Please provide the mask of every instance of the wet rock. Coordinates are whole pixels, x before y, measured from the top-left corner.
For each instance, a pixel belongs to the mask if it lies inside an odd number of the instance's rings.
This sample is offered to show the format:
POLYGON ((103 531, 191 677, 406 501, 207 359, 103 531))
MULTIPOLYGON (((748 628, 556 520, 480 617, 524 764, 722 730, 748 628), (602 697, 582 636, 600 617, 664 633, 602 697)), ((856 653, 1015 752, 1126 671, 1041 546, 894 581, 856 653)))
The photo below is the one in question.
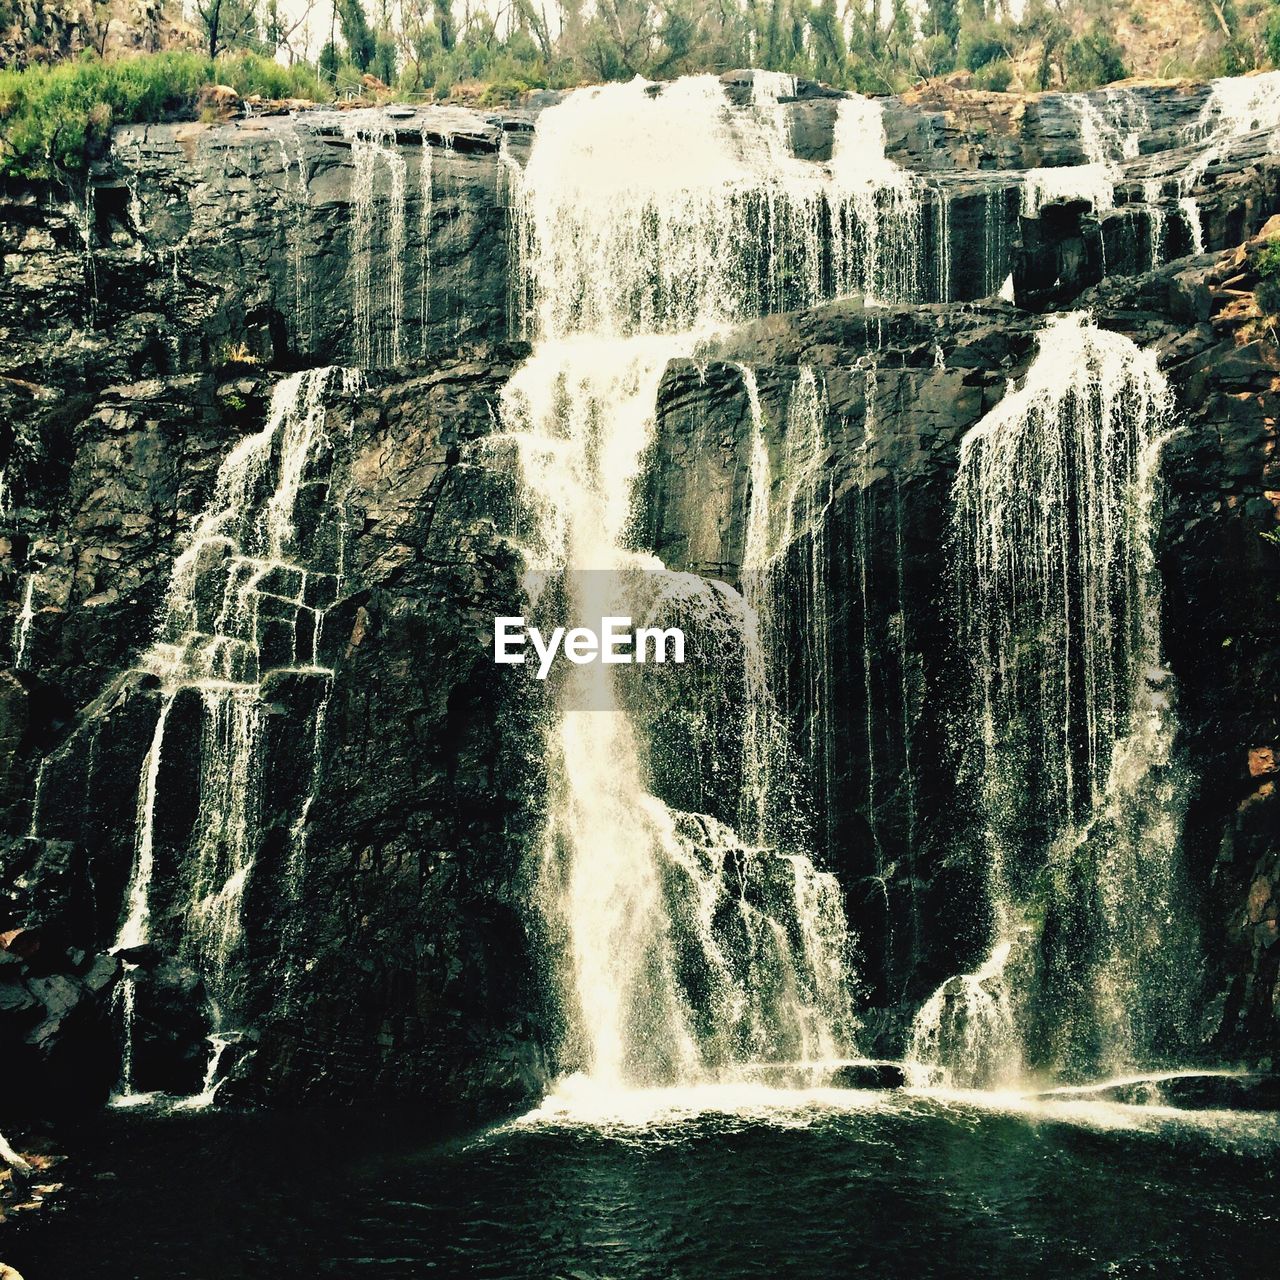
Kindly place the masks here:
POLYGON ((1203 1074, 1158 1075, 1107 1085, 1053 1090, 1041 1096, 1055 1100, 1063 1098, 1115 1102, 1131 1105, 1164 1106, 1196 1110, 1212 1109, 1255 1112, 1280 1112, 1280 1077, 1257 1074, 1230 1074, 1207 1072, 1203 1074))
POLYGON ((829 1087, 844 1089, 879 1090, 905 1087, 907 1083, 906 1073, 900 1064, 892 1062, 868 1062, 842 1065, 834 1072, 829 1087))
POLYGON ((131 1088, 138 1092, 158 1091, 178 1096, 199 1093, 208 1062, 210 1025, 207 998, 200 975, 173 960, 166 960, 155 968, 126 974, 124 981, 133 985, 132 1065, 131 1088))
POLYGON ((1086 201, 1047 205, 1037 218, 1021 218, 1021 242, 1014 255, 1013 268, 1014 295, 1019 305, 1031 310, 1049 310, 1062 307, 1078 297, 1084 289, 1099 282, 1103 276, 1103 244, 1101 231, 1086 201))

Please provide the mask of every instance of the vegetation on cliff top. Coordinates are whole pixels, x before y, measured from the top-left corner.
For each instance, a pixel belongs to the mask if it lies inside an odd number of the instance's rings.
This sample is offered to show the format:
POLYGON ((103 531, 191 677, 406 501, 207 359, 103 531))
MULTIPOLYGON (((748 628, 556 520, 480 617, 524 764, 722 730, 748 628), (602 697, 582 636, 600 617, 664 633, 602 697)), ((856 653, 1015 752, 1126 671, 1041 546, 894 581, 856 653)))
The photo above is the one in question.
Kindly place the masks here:
POLYGON ((103 148, 113 125, 199 114, 202 93, 212 84, 228 84, 243 96, 457 100, 488 106, 513 101, 530 89, 758 66, 869 93, 899 92, 927 78, 959 73, 976 87, 999 91, 1094 87, 1142 70, 1163 75, 1233 73, 1280 61, 1280 0, 1026 0, 1016 21, 1007 0, 880 0, 842 5, 836 0, 552 0, 512 0, 501 7, 467 4, 459 16, 455 0, 316 0, 301 17, 284 15, 283 0, 194 0, 195 26, 183 37, 193 48, 105 60, 91 53, 57 63, 0 72, 0 174, 60 178, 81 172, 103 148), (327 36, 314 67, 301 54, 317 45, 314 25, 327 36))
MULTIPOLYGON (((530 88, 556 88, 642 76, 656 79, 749 66, 785 72, 868 93, 900 92, 923 79, 957 72, 971 74, 979 88, 1028 90, 1091 87, 1128 76, 1230 75, 1268 64, 1280 50, 1280 0, 590 0, 511 0, 491 6, 460 0, 316 0, 312 49, 325 39, 318 70, 340 92, 361 89, 369 75, 400 95, 463 96, 498 101, 530 88)), ((198 0, 239 14, 237 39, 281 48, 280 0, 198 0)), ((294 52, 300 37, 289 32, 282 45, 294 52)))
POLYGON ((321 98, 328 96, 309 67, 302 63, 289 67, 243 49, 214 59, 192 52, 172 51, 106 62, 92 53, 51 66, 32 65, 20 71, 0 71, 0 174, 28 177, 65 177, 80 172, 107 144, 111 129, 116 125, 194 115, 203 90, 213 83, 227 84, 244 96, 321 98))

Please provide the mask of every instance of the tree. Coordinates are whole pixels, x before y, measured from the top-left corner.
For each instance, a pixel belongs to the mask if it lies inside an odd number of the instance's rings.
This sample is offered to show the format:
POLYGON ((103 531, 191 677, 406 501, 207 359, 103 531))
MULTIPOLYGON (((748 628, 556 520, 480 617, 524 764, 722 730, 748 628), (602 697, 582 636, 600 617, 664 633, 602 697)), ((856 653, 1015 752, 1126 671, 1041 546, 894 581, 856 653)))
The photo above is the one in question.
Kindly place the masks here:
POLYGON ((323 46, 318 60, 317 69, 320 78, 331 85, 335 83, 342 63, 340 54, 335 42, 330 40, 323 46))
POLYGON ((1093 24, 1085 34, 1069 43, 1063 53, 1067 78, 1072 87, 1086 88, 1104 84, 1125 77, 1126 71, 1120 47, 1110 32, 1098 24, 1093 24))
POLYGON ((213 59, 223 49, 244 46, 256 40, 258 36, 257 0, 195 0, 195 10, 208 54, 213 59))
POLYGON ((290 66, 298 59, 298 52, 294 47, 294 39, 303 31, 302 42, 305 47, 306 41, 305 33, 317 0, 308 0, 299 14, 292 16, 281 8, 280 0, 267 0, 263 21, 263 37, 266 44, 277 53, 284 53, 290 66))
POLYGON ((843 29, 836 7, 836 0, 820 0, 819 4, 809 12, 809 23, 813 36, 814 73, 818 79, 831 83, 840 83, 846 70, 847 52, 843 29))
POLYGON ((444 51, 448 52, 454 49, 456 42, 456 29, 452 9, 452 0, 434 0, 435 21, 441 47, 444 51))
POLYGON ((376 38, 370 26, 361 0, 336 0, 337 14, 350 59, 361 72, 368 71, 376 55, 376 38))
POLYGON ((925 34, 934 36, 941 35, 945 36, 954 48, 958 40, 961 22, 958 0, 927 0, 926 15, 924 26, 925 34))

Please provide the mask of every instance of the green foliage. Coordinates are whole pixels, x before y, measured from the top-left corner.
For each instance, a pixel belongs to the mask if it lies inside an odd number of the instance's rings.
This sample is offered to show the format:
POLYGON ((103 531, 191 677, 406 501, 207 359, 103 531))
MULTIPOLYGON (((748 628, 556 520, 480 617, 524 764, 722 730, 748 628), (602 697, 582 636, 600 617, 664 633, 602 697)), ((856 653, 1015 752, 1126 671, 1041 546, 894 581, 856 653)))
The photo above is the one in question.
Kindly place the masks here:
POLYGON ((342 60, 338 47, 333 41, 328 41, 322 49, 317 64, 317 74, 327 83, 333 84, 336 80, 339 70, 342 65, 342 60))
POLYGON ((92 53, 51 67, 37 66, 0 72, 0 174, 41 178, 66 177, 82 172, 105 147, 113 126, 190 115, 202 89, 213 82, 228 83, 242 95, 259 94, 269 97, 321 97, 315 77, 304 67, 285 68, 264 57, 245 52, 214 60, 191 52, 166 52, 105 62, 92 53))
POLYGON ((977 88, 994 92, 1005 92, 1012 82, 1014 74, 1012 65, 1004 58, 988 63, 975 73, 974 83, 977 88))
POLYGON ((956 0, 927 0, 924 28, 925 34, 940 35, 946 36, 953 49, 959 38, 961 22, 960 8, 956 0))
POLYGON ((249 51, 241 51, 220 57, 215 62, 212 73, 217 82, 231 86, 243 97, 260 96, 267 99, 283 99, 294 98, 321 102, 329 97, 309 64, 299 62, 287 67, 271 59, 249 51))
POLYGON ((376 38, 370 26, 361 0, 336 0, 337 13, 350 59, 362 72, 368 71, 376 55, 376 38))
POLYGON ((380 32, 376 38, 374 58, 370 68, 374 75, 385 84, 390 85, 395 82, 397 71, 397 58, 395 42, 389 35, 380 32))
POLYGON ((1264 38, 1267 57, 1274 66, 1280 67, 1280 1, 1273 6, 1267 19, 1264 38))
POLYGON ((946 74, 955 68, 955 50, 949 38, 944 34, 937 34, 922 41, 918 49, 918 63, 921 73, 927 76, 937 76, 946 74))
POLYGON ((961 67, 975 72, 1006 55, 1006 39, 1004 31, 993 22, 981 20, 965 23, 961 30, 957 52, 957 61, 961 67))
POLYGON ((1259 308, 1264 314, 1272 315, 1280 314, 1280 241, 1272 241, 1256 256, 1255 266, 1258 276, 1258 283, 1255 290, 1255 298, 1259 308))
POLYGON ((21 71, 0 71, 0 172, 17 175, 52 176, 81 170, 94 152, 104 144, 113 125, 157 118, 192 107, 201 87, 210 81, 211 61, 194 53, 168 53, 108 65, 92 55, 52 67, 32 66, 21 71))
POLYGON ((1120 47, 1112 34, 1096 22, 1081 36, 1068 42, 1064 51, 1064 62, 1068 85, 1077 89, 1091 88, 1123 78, 1126 72, 1120 47))

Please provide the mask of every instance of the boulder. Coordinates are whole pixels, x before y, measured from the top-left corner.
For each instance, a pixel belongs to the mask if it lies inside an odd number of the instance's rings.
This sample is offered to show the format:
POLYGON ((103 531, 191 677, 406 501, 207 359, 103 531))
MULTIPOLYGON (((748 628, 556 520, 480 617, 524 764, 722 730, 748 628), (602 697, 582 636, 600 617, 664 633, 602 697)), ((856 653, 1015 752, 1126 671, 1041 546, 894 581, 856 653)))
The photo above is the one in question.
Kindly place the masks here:
POLYGON ((908 1083, 905 1071, 901 1064, 893 1062, 873 1062, 844 1064, 835 1070, 829 1083, 831 1088, 861 1090, 881 1090, 903 1088, 908 1083))

